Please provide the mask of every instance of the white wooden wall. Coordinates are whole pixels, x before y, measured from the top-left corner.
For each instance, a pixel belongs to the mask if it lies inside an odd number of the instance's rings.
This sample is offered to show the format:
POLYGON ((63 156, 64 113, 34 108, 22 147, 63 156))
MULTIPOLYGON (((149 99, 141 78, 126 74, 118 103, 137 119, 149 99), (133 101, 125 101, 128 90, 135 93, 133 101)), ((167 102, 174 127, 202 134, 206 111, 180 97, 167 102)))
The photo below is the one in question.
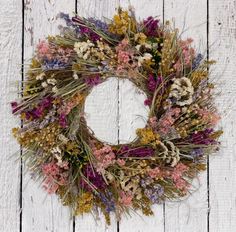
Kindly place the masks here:
MULTIPOLYGON (((236 0, 96 0, 0 0, 0 232, 132 232, 236 232, 236 122, 236 25, 236 0), (12 137, 10 132, 11 128, 21 123, 11 116, 9 102, 16 97, 14 82, 23 78, 20 64, 30 58, 39 39, 58 32, 57 27, 59 23, 56 19, 57 13, 61 11, 71 14, 76 11, 82 16, 111 17, 118 5, 126 7, 130 4, 135 6, 137 17, 142 18, 151 15, 170 20, 174 19, 176 26, 186 31, 183 35, 184 37, 191 36, 195 38, 196 47, 203 52, 207 52, 210 59, 218 60, 211 77, 217 80, 220 95, 216 101, 222 116, 221 126, 225 129, 222 139, 222 147, 219 153, 209 159, 208 170, 197 179, 194 185, 199 186, 199 190, 182 203, 167 203, 159 206, 154 209, 156 216, 148 218, 135 215, 131 218, 125 218, 118 224, 112 219, 112 226, 107 228, 103 219, 97 222, 90 216, 72 220, 67 208, 61 206, 56 197, 52 196, 47 197, 37 184, 31 181, 30 177, 15 159, 11 158, 12 154, 20 149, 12 137)), ((112 127, 101 127, 98 121, 94 120, 92 126, 100 131, 103 138, 115 143, 131 139, 138 115, 128 115, 127 112, 133 112, 135 104, 139 104, 141 100, 129 84, 115 80, 110 83, 117 91, 110 91, 109 85, 104 87, 104 91, 100 91, 102 107, 99 112, 99 118, 107 117, 107 124, 111 123, 112 127), (114 101, 108 101, 107 94, 112 95, 114 101), (102 103, 107 100, 107 109, 102 103)), ((95 102, 92 96, 88 116, 98 111, 95 102)))

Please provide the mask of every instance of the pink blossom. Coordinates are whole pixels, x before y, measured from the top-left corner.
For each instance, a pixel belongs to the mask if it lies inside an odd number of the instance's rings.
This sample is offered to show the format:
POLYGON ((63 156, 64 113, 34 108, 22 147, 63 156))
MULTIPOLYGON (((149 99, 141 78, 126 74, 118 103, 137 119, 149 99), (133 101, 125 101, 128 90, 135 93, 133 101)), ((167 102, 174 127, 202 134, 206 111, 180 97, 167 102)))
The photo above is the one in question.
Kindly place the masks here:
POLYGON ((157 126, 157 119, 155 116, 153 118, 152 116, 149 120, 150 125, 152 128, 156 128, 157 126))
POLYGON ((125 161, 124 159, 117 159, 117 164, 120 166, 124 166, 126 162, 125 161))
POLYGON ((157 167, 153 169, 149 169, 148 171, 148 175, 152 178, 160 177, 161 175, 161 171, 159 167, 157 167))
POLYGON ((185 180, 180 178, 181 179, 179 179, 175 182, 175 186, 180 190, 184 192, 182 193, 186 193, 189 186, 189 185, 185 180))
POLYGON ((41 58, 45 56, 48 56, 50 50, 48 42, 47 42, 44 40, 42 40, 42 42, 41 40, 37 46, 38 57, 39 56, 41 58))
POLYGON ((97 161, 96 166, 96 170, 101 173, 102 172, 108 167, 113 164, 115 163, 115 155, 110 146, 107 145, 102 148, 97 150, 95 149, 93 152, 95 157, 97 161))
POLYGON ((59 186, 61 185, 65 185, 67 182, 68 177, 68 173, 64 170, 67 170, 68 168, 68 164, 64 163, 64 167, 63 168, 58 166, 55 162, 49 162, 51 163, 44 164, 42 167, 42 171, 45 177, 43 182, 43 186, 46 191, 51 194, 56 192, 59 186))
POLYGON ((123 191, 121 191, 119 195, 120 196, 119 200, 122 205, 127 206, 131 206, 132 204, 133 195, 130 193, 126 193, 123 191))

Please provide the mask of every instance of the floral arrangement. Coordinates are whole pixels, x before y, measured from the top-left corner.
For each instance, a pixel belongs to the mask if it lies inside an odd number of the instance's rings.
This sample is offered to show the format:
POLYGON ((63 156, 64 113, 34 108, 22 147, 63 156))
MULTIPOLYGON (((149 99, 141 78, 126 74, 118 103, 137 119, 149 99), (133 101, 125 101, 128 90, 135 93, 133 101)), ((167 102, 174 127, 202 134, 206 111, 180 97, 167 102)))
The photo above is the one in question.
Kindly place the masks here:
POLYGON ((204 59, 192 45, 193 39, 182 40, 177 28, 172 28, 169 22, 161 23, 157 18, 149 17, 142 21, 137 21, 133 10, 126 11, 119 8, 113 19, 105 22, 92 18, 70 17, 62 12, 59 16, 66 21, 67 27, 60 26, 61 34, 54 36, 48 36, 47 40, 40 40, 27 72, 27 76, 23 83, 22 98, 12 103, 12 110, 14 115, 19 115, 23 123, 22 127, 13 129, 13 134, 24 149, 23 156, 34 176, 42 180, 42 186, 50 194, 57 194, 64 205, 69 205, 75 215, 102 212, 110 224, 110 213, 114 212, 119 221, 123 213, 129 213, 130 209, 140 210, 146 215, 152 215, 152 205, 162 203, 167 200, 178 199, 191 192, 191 181, 205 168, 208 155, 216 151, 219 147, 218 139, 222 132, 213 129, 220 118, 214 105, 214 84, 209 81, 209 66, 215 62, 204 59), (126 144, 111 145, 98 140, 86 124, 84 113, 84 105, 86 97, 93 87, 105 81, 114 74, 118 78, 127 78, 147 94, 147 98, 144 103, 150 107, 149 117, 146 127, 137 129, 137 137, 133 142, 126 144))

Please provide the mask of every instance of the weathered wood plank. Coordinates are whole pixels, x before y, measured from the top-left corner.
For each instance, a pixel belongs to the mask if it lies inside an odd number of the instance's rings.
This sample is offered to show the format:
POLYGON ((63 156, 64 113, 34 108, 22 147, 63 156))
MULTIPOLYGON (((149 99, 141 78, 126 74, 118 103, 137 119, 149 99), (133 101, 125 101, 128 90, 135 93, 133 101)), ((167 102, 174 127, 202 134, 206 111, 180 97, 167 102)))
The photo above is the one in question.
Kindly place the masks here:
MULTIPOLYGON (((117 119, 118 115, 118 80, 114 79, 110 79, 108 83, 104 83, 101 92, 100 90, 96 91, 89 96, 87 100, 91 103, 89 107, 87 107, 87 113, 89 125, 97 132, 97 136, 103 140, 117 145, 118 139, 118 123, 117 119), (100 99, 100 102, 97 101, 96 96, 97 92, 101 93, 97 97, 100 99)), ((106 18, 111 18, 119 4, 118 0, 111 1, 107 0, 100 1, 98 0, 87 0, 89 1, 78 0, 77 12, 79 16, 90 17, 94 17, 99 19, 106 18)), ((105 232, 103 231, 116 232, 117 230, 117 225, 116 221, 114 217, 111 218, 111 227, 106 225, 104 217, 100 213, 100 218, 95 218, 91 215, 85 215, 82 217, 76 217, 75 231, 98 232, 105 232)))
MULTIPOLYGON (((207 231, 207 219, 208 205, 207 182, 207 172, 200 174, 199 179, 194 181, 193 184, 197 191, 192 194, 189 198, 185 200, 180 202, 166 203, 165 212, 165 231, 168 232, 173 232, 171 231, 180 232, 190 231, 197 232, 202 232, 207 231)), ((174 22, 176 27, 180 29, 180 32, 183 32, 182 37, 186 38, 190 37, 194 39, 195 46, 198 51, 206 54, 207 48, 207 1, 203 0, 181 0, 177 1, 171 0, 165 0, 164 11, 164 16, 165 20, 169 20, 174 22)))
MULTIPOLYGON (((132 85, 120 81, 120 90, 119 97, 120 95, 119 114, 119 133, 121 142, 125 140, 129 139, 129 137, 134 138, 135 134, 134 127, 141 128, 146 124, 142 119, 137 117, 138 113, 134 112, 135 106, 132 104, 138 104, 140 108, 140 113, 145 112, 146 109, 143 104, 143 96, 138 96, 136 92, 132 90, 132 85)), ((148 231, 151 232, 157 231, 159 232, 164 231, 164 222, 163 205, 159 205, 152 208, 156 216, 150 217, 142 216, 141 212, 137 212, 140 214, 131 213, 131 217, 123 217, 120 223, 119 227, 121 232, 124 232, 132 230, 134 232, 144 232, 148 231)), ((135 11, 137 19, 141 20, 150 16, 156 16, 162 20, 163 14, 163 1, 148 0, 150 1, 138 0, 133 0, 129 1, 125 0, 120 1, 121 6, 126 8, 130 5, 135 8, 135 11)))
POLYGON ((236 175, 236 142, 236 126, 235 122, 236 114, 235 93, 236 87, 236 1, 234 0, 223 1, 217 0, 209 0, 209 17, 210 21, 209 34, 209 44, 211 45, 210 54, 210 59, 216 60, 217 62, 212 69, 212 77, 217 81, 218 85, 219 96, 217 100, 218 109, 222 115, 222 120, 220 126, 223 126, 224 133, 221 139, 222 143, 222 146, 218 154, 210 159, 209 173, 210 187, 210 214, 209 227, 210 231, 219 232, 227 232, 236 231, 236 195, 235 191, 236 175))
MULTIPOLYGON (((22 14, 21 13, 22 6, 21 1, 13 0, 10 0, 1 2, 0 13, 0 65, 1 69, 0 78, 0 119, 1 123, 0 128, 0 172, 1 170, 0 181, 1 186, 0 191, 0 231, 8 232, 19 231, 20 225, 20 163, 16 161, 17 157, 12 157, 14 153, 18 151, 20 147, 12 137, 11 134, 11 128, 15 127, 20 125, 20 121, 15 118, 11 115, 10 102, 17 98, 17 94, 16 81, 21 80, 20 67, 22 50, 21 43, 22 14)), ((20 158, 20 152, 18 152, 18 158, 20 158)))
MULTIPOLYGON (((26 174, 23 179, 23 203, 22 226, 22 231, 25 232, 39 231, 37 232, 47 231, 60 232, 65 231, 72 232, 72 221, 70 218, 69 210, 60 203, 55 195, 47 196, 46 192, 42 190, 41 186, 30 179, 30 175, 26 174)), ((38 1, 26 1, 25 3, 25 47, 24 51, 25 55, 25 63, 27 63, 29 58, 32 57, 35 48, 40 39, 44 39, 47 35, 56 34, 58 31, 57 27, 60 22, 56 20, 57 14, 62 11, 69 14, 75 10, 75 2, 71 0, 61 1, 50 1, 46 0, 38 1)))

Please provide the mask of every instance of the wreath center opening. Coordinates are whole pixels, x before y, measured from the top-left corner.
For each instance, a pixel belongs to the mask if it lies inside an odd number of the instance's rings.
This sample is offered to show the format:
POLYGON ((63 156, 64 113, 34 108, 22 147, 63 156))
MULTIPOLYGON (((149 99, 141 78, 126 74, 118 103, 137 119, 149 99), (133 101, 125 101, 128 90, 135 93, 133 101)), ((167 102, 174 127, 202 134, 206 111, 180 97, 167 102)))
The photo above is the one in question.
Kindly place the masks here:
POLYGON ((132 82, 127 79, 119 79, 116 77, 110 77, 104 82, 94 87, 91 92, 87 97, 85 103, 85 116, 88 126, 94 133, 97 139, 110 144, 123 144, 131 142, 136 138, 136 129, 145 127, 148 119, 149 107, 145 106, 144 102, 147 98, 146 94, 135 86, 132 82))

